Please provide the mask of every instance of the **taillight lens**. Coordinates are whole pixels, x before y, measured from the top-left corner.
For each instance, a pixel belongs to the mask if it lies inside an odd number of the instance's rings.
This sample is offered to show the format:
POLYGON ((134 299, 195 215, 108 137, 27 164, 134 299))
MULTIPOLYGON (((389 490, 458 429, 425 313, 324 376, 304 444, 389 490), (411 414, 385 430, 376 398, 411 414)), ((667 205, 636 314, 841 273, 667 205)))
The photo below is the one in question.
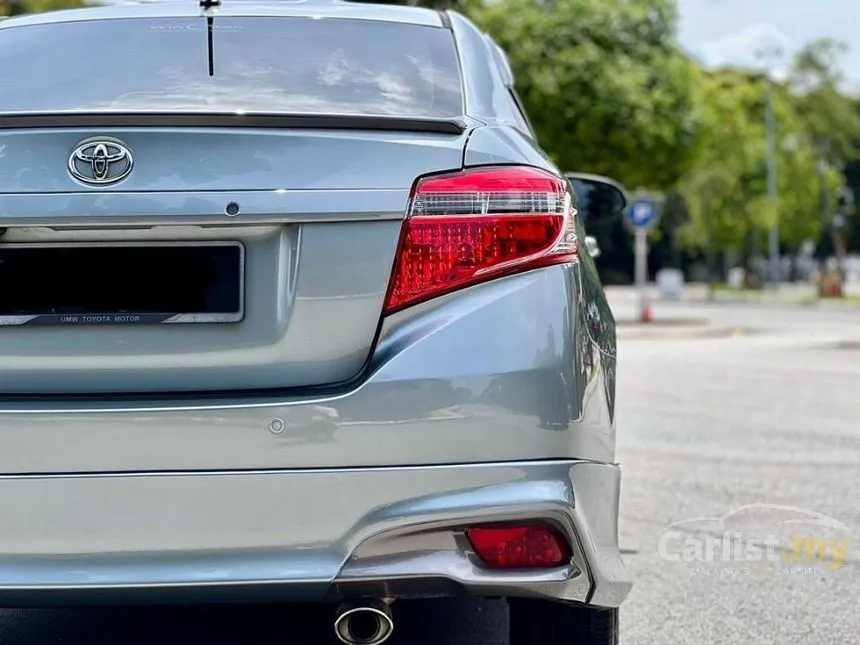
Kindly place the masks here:
POLYGON ((566 262, 576 258, 578 252, 569 187, 565 180, 538 168, 518 166, 481 167, 480 168, 420 179, 414 188, 385 307, 388 313, 478 282, 545 265, 566 262))
POLYGON ((549 568, 561 566, 567 563, 571 556, 567 543, 557 532, 546 526, 519 526, 517 527, 480 527, 467 529, 466 534, 476 554, 487 567, 508 569, 527 568, 549 568))

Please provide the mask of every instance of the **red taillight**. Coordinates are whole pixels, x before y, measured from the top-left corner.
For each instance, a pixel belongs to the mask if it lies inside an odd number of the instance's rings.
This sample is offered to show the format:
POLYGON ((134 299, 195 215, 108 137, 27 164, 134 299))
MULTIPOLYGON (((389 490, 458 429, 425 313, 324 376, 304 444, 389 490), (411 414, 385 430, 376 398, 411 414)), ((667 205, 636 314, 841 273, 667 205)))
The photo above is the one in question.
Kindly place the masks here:
POLYGON ((474 169, 452 174, 429 177, 419 180, 414 189, 385 306, 387 313, 478 282, 545 265, 566 262, 577 257, 577 244, 570 195, 567 182, 548 172, 532 167, 501 166, 474 169))
POLYGON ((510 569, 521 568, 548 568, 562 566, 570 560, 570 552, 567 543, 556 531, 544 526, 522 526, 520 527, 485 527, 466 529, 466 535, 479 558, 489 567, 510 569))

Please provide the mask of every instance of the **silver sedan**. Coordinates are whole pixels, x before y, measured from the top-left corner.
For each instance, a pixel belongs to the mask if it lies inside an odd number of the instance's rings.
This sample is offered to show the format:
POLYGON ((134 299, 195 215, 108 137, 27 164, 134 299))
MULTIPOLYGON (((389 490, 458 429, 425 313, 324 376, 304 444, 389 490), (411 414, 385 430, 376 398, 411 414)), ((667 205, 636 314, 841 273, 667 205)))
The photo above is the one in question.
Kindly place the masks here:
MULTIPOLYGON (((102 602, 317 601, 331 604, 333 630, 348 645, 377 645, 391 637, 399 598, 468 594, 509 599, 512 645, 617 642, 617 609, 632 585, 618 549, 619 468, 615 465, 615 326, 584 240, 589 206, 537 145, 504 53, 468 20, 452 12, 323 1, 264 3, 224 1, 102 7, 8 19, 0 29, 0 602, 23 606, 102 602)), ((595 193, 586 202, 620 212, 625 195, 614 183, 592 177, 579 183, 595 193)))

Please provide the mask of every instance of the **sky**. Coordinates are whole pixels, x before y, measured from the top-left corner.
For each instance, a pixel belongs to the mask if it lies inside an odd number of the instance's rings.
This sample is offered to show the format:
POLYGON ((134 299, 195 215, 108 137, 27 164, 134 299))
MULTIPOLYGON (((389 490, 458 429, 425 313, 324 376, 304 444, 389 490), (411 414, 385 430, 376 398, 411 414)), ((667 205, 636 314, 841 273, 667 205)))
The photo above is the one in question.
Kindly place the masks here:
MULTIPOLYGON (((707 65, 723 65, 760 66, 755 57, 755 51, 763 46, 779 45, 790 55, 809 41, 827 37, 846 43, 850 49, 841 61, 844 73, 853 89, 860 89, 860 0, 678 0, 680 11, 680 40, 683 47, 707 65)), ((784 63, 774 62, 774 73, 779 74, 787 62, 787 56, 784 63)))

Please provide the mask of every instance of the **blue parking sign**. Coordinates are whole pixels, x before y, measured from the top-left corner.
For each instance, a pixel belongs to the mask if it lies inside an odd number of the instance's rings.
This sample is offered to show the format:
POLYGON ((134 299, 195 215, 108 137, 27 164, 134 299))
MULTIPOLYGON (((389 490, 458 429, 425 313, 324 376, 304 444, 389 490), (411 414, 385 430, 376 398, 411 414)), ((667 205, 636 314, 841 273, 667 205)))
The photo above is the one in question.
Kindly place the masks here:
POLYGON ((627 217, 630 224, 635 228, 648 228, 654 223, 657 217, 657 205, 653 200, 640 197, 633 201, 629 206, 627 210, 627 217))

